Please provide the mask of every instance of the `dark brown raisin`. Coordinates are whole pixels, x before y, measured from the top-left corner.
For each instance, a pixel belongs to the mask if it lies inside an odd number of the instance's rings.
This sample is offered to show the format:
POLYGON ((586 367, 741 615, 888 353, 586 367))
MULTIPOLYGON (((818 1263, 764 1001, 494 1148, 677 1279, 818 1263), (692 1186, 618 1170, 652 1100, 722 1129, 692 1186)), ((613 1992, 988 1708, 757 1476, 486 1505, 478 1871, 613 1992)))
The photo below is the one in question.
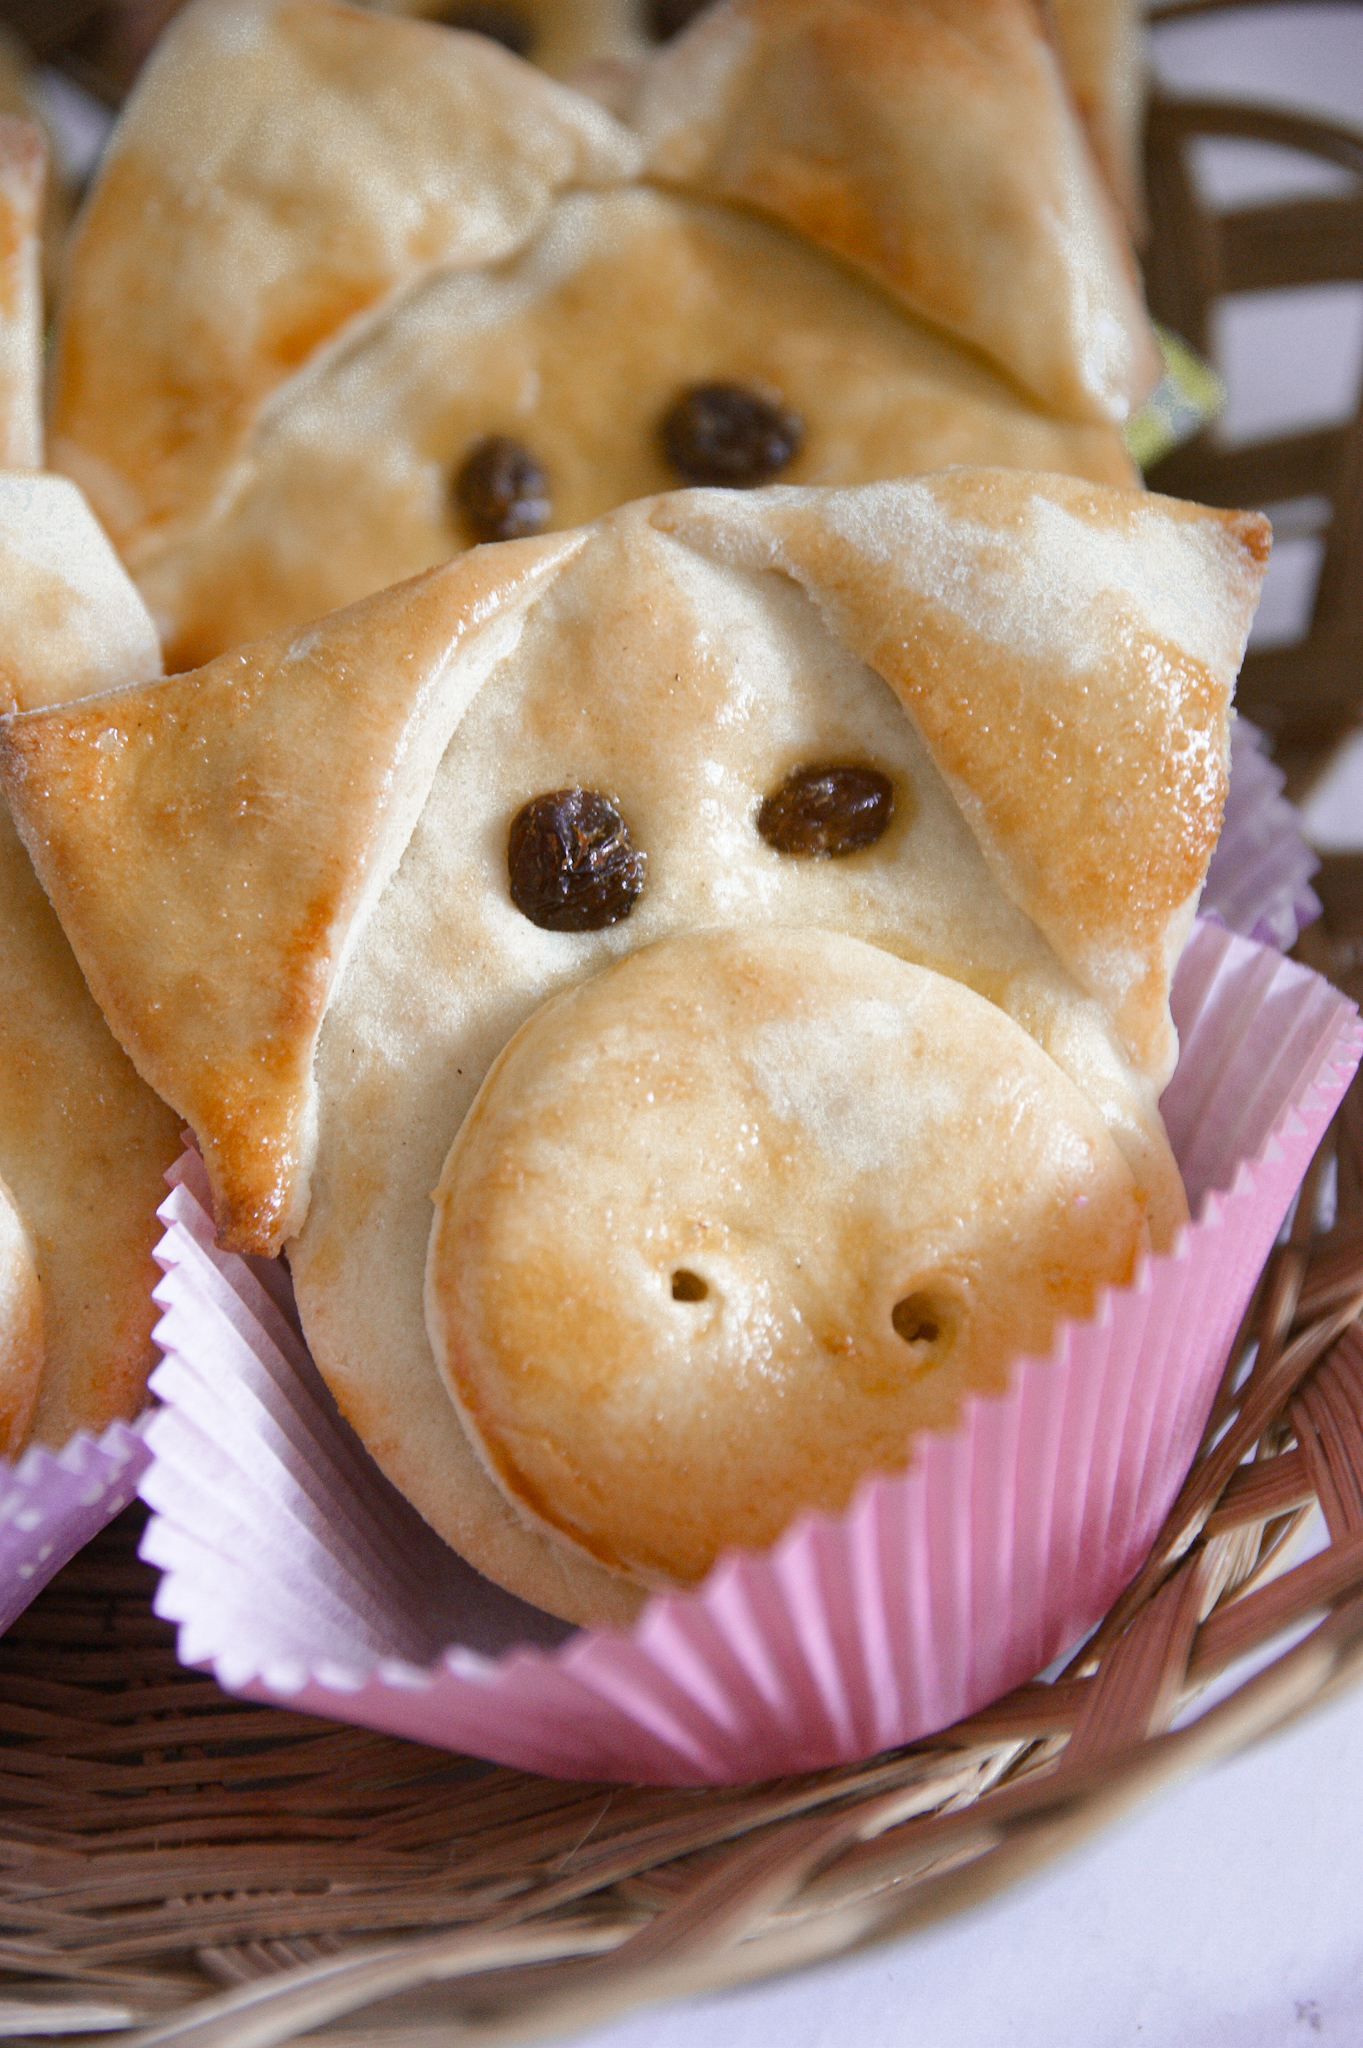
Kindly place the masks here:
POLYGON ((509 540, 541 533, 553 515, 544 471, 525 447, 509 437, 494 435, 476 444, 468 453, 455 476, 454 495, 458 512, 468 532, 478 542, 509 540))
POLYGON ((669 40, 681 31, 708 4, 708 0, 650 0, 647 15, 648 26, 654 39, 660 42, 669 40))
POLYGON ((827 765, 794 770, 762 803, 756 819, 758 833, 778 853, 807 857, 837 857, 861 850, 877 841, 889 826, 895 796, 891 780, 877 770, 851 765, 827 765))
POLYGON ((570 788, 542 794, 526 803, 511 822, 508 846, 509 887, 514 905, 533 923, 546 930, 577 932, 601 929, 628 917, 643 886, 645 855, 632 846, 626 825, 616 807, 597 791, 570 788))
POLYGON ((534 46, 535 32, 533 23, 519 7, 491 4, 477 4, 476 0, 452 0, 451 4, 441 7, 435 17, 448 27, 482 35, 500 44, 519 57, 528 58, 534 46))
POLYGON ((763 484, 786 468, 803 444, 803 424, 795 413, 747 388, 723 383, 697 385, 683 392, 663 418, 659 429, 668 464, 689 484, 748 489, 763 484))

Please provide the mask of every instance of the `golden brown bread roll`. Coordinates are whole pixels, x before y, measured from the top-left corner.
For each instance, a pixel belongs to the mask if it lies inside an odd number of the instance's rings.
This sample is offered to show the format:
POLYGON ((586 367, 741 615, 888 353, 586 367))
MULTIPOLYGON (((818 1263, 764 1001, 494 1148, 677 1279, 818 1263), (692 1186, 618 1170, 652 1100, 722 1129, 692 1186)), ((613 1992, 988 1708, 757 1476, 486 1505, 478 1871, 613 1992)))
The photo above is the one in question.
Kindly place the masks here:
POLYGON ((241 641, 311 618, 443 560, 473 540, 576 526, 616 504, 687 482, 725 481, 679 454, 664 422, 695 388, 736 387, 797 430, 740 480, 838 484, 983 461, 1134 483, 1118 425, 1155 370, 1140 296, 1029 0, 839 0, 819 8, 742 0, 662 48, 641 78, 634 126, 478 36, 317 0, 197 0, 168 30, 121 121, 78 229, 57 329, 51 459, 82 485, 146 596, 173 666, 192 666, 241 641), (817 61, 820 90, 792 101, 805 124, 789 139, 781 125, 786 87, 817 61))
MULTIPOLYGON (((566 1616, 620 1621, 638 1605, 640 1571, 686 1577, 708 1553, 697 1530, 671 1559, 616 1568, 626 1537, 563 1541, 491 1478, 438 1373, 422 1309, 433 1190, 481 1084, 515 1033, 564 990, 612 989, 616 963, 656 960, 685 994, 691 936, 724 959, 738 943, 795 960, 794 986, 847 987, 843 1020, 903 1002, 923 970, 962 1045, 989 1019, 972 1080, 1008 1038, 1047 1082, 1029 1097, 1065 1140, 1051 1186, 1092 1198, 1103 1255, 1041 1260, 1036 1328, 1129 1271, 1142 1242, 1167 1247, 1187 1211, 1156 1104, 1175 1057, 1167 987, 1220 821, 1231 688, 1265 561, 1264 522, 1058 477, 966 470, 850 491, 685 492, 626 507, 577 532, 487 547, 305 629, 226 655, 196 673, 10 719, 0 750, 5 789, 101 1004, 142 1071, 196 1127, 225 1236, 243 1250, 287 1245, 308 1339, 343 1408, 385 1469, 448 1540, 508 1586, 566 1616)), ((486 1158, 465 1201, 461 1166, 450 1167, 449 1215, 485 1214, 486 1158)), ((954 1406, 960 1385, 926 1374, 916 1412, 936 1422, 954 1406)), ((622 1073, 651 1066, 650 1034, 622 1025, 622 1073)), ((909 1193, 885 1182, 866 1210, 895 1227, 909 1193)), ((901 1272, 885 1296, 897 1358, 894 1305, 936 1285, 901 1272)), ((449 1338, 463 1313, 437 1309, 452 1382, 474 1410, 449 1338)), ((577 1116, 572 1067, 541 1129, 577 1116)), ((784 1174, 780 1144, 762 1132, 754 1171, 784 1174)), ((837 1120, 865 1149, 888 1118, 858 1122, 837 1120)), ((985 1385, 1003 1366, 997 1350, 968 1368, 985 1385)), ((996 1163, 976 1146, 971 1171, 985 1188, 996 1163)), ((657 1271, 705 1273, 679 1249, 657 1271)), ((518 1290, 519 1254, 489 1262, 518 1290)), ((956 1143, 950 1115, 932 1141, 940 1158, 956 1143)))

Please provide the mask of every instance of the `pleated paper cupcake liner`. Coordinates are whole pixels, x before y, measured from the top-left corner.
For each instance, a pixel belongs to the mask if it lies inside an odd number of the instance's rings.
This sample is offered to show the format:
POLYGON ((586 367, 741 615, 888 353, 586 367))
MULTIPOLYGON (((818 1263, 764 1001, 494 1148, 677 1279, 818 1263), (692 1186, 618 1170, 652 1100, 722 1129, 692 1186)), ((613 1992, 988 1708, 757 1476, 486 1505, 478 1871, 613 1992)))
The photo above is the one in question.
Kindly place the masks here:
POLYGON ((136 1483, 151 1458, 145 1439, 147 1415, 131 1425, 115 1421, 97 1439, 79 1431, 58 1451, 31 1445, 14 1464, 0 1463, 0 1632, 7 1628, 55 1573, 135 1497, 136 1483))
POLYGON ((1221 835, 1211 861, 1201 901, 1201 915, 1221 921, 1227 928, 1268 945, 1290 949, 1302 929, 1320 915, 1321 904, 1309 884, 1320 863, 1302 838, 1298 813, 1283 795, 1284 774, 1269 758, 1267 737, 1247 721, 1238 718, 1232 726, 1229 786, 1221 835))
POLYGON ((306 1353, 281 1287, 214 1246, 203 1166, 190 1156, 164 1209, 157 1393, 166 1405, 148 1429, 153 1461, 139 1488, 153 1510, 143 1553, 163 1570, 156 1608, 179 1625, 180 1655, 234 1690, 534 1770, 580 1778, 699 1784, 749 1780, 849 1761, 946 1727, 1039 1671, 1098 1620, 1141 1562, 1194 1456, 1240 1317, 1302 1176, 1363 1048, 1355 1009, 1316 975, 1211 923, 1199 923, 1179 967, 1173 1003, 1183 1051, 1163 1107, 1195 1217, 1171 1253, 1147 1259, 1132 1287, 1107 1292, 1091 1322, 1063 1326, 1048 1358, 1019 1360, 1005 1396, 971 1402, 955 1431, 918 1438, 907 1471, 868 1480, 843 1516, 803 1516, 768 1553, 726 1556, 697 1591, 654 1598, 630 1633, 573 1632, 493 1588, 442 1544, 385 1481, 344 1424, 306 1353))

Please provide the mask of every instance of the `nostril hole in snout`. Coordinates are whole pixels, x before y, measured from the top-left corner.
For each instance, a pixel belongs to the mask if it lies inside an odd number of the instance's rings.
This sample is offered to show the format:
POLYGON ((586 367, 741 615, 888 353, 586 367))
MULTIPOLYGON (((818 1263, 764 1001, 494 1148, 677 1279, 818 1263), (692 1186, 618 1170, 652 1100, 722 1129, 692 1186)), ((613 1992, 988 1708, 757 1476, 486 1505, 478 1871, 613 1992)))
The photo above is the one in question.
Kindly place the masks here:
POLYGON ((929 1344, 937 1342, 943 1334, 945 1319, 941 1306, 928 1293, 916 1292, 900 1299, 894 1306, 892 1313, 892 1325, 897 1335, 907 1344, 929 1344))
POLYGON ((685 1302, 697 1302, 705 1299, 709 1293, 708 1285, 702 1277, 687 1269, 678 1269, 672 1274, 671 1291, 673 1300, 685 1302))

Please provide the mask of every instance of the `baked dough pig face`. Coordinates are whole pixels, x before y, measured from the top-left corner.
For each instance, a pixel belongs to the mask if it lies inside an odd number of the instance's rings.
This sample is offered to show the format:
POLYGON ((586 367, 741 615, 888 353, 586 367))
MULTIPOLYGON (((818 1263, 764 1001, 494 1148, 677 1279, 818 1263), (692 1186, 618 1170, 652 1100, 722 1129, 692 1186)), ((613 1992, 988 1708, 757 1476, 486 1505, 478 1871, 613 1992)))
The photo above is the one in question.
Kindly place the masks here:
POLYGON ((89 976, 124 1043, 200 1134, 228 1239, 262 1251, 285 1239, 307 1333, 323 1373, 379 1462, 458 1550, 531 1600, 576 1618, 623 1620, 647 1586, 694 1582, 726 1544, 770 1542, 801 1507, 842 1508, 865 1472, 903 1464, 915 1429, 951 1424, 968 1392, 986 1389, 1177 1231, 1185 1201, 1155 1104, 1175 1057, 1167 984, 1220 822, 1230 691, 1263 563, 1263 522, 1052 478, 969 471, 845 492, 681 493, 626 508, 579 532, 483 549, 309 629, 115 698, 11 721, 5 782, 89 976))
POLYGON ((478 36, 316 0, 199 0, 170 28, 116 131, 70 257, 54 360, 52 459, 84 487, 149 602, 172 666, 189 666, 272 629, 314 618, 481 542, 576 526, 625 501, 687 484, 847 484, 981 461, 1134 483, 1119 426, 1157 374, 1153 344, 1129 262, 1030 0, 749 0, 710 13, 645 64, 626 120, 478 36))

